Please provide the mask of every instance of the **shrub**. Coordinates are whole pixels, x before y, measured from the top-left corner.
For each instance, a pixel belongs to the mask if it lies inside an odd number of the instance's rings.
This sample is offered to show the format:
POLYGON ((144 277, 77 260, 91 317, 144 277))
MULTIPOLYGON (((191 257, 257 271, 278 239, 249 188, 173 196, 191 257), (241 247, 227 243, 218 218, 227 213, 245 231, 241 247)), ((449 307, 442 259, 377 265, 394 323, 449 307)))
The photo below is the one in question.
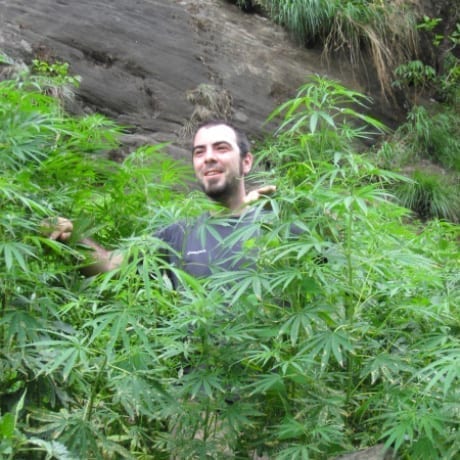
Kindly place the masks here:
POLYGON ((394 204, 385 187, 400 178, 381 169, 353 151, 352 141, 364 133, 360 127, 348 128, 349 119, 379 127, 379 123, 340 105, 363 100, 361 96, 330 82, 318 80, 276 112, 284 115, 282 128, 265 160, 275 153, 272 173, 259 173, 259 180, 275 180, 279 193, 256 204, 253 209, 259 217, 252 227, 226 241, 244 239, 244 255, 258 251, 257 266, 236 272, 218 272, 206 279, 194 279, 174 267, 167 267, 157 251, 162 247, 152 231, 180 217, 194 217, 206 204, 196 193, 186 198, 176 184, 187 179, 183 166, 161 156, 158 145, 141 148, 120 165, 103 161, 103 151, 114 146, 120 129, 99 115, 76 120, 64 114, 58 101, 13 81, 1 83, 2 117, 6 122, 1 143, 5 169, 0 191, 2 211, 0 225, 1 306, 0 329, 0 453, 8 458, 161 458, 247 457, 257 451, 279 458, 323 458, 382 441, 408 458, 417 458, 422 450, 434 458, 454 458, 459 454, 456 398, 458 394, 458 228, 436 220, 423 229, 404 223, 408 211, 394 204), (41 236, 37 228, 43 217, 62 214, 76 218, 76 235, 90 234, 107 245, 117 240, 128 256, 119 270, 90 279, 83 279, 75 268, 84 263, 77 241, 65 246, 41 236), (164 269, 174 270, 183 283, 177 292, 162 275, 164 269), (320 104, 322 94, 332 96, 326 104, 320 104), (295 161, 284 150, 296 152, 295 161))
POLYGON ((458 184, 452 184, 448 182, 449 178, 445 174, 431 173, 424 171, 416 170, 411 174, 413 181, 400 184, 396 189, 396 194, 402 205, 414 211, 422 219, 438 218, 442 219, 446 219, 452 222, 460 222, 460 195, 458 191, 458 184))
POLYGON ((407 122, 400 126, 391 138, 383 143, 379 148, 376 155, 377 161, 384 167, 403 170, 409 177, 413 177, 414 181, 401 183, 393 189, 402 204, 415 212, 421 219, 439 218, 457 222, 459 217, 458 213, 460 196, 458 185, 459 160, 458 153, 460 147, 458 139, 459 127, 457 114, 454 108, 440 106, 436 112, 421 106, 414 106, 408 115, 407 122))

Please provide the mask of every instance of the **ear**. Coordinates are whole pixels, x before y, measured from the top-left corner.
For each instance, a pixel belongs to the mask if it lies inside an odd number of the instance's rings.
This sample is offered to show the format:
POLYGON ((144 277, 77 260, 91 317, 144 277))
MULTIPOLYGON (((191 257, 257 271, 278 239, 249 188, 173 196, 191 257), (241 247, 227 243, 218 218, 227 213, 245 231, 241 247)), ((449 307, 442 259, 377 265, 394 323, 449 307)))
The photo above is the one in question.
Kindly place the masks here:
POLYGON ((252 167, 253 161, 253 156, 251 152, 248 152, 242 159, 242 172, 243 176, 247 175, 250 171, 252 167))

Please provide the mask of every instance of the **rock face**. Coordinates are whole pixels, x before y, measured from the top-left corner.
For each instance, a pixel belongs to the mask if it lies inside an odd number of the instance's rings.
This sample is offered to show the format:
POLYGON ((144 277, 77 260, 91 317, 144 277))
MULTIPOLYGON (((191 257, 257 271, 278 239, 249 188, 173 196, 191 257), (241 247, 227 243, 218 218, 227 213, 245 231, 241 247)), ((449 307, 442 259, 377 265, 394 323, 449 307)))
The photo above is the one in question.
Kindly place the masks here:
POLYGON ((319 50, 300 49, 289 40, 284 31, 261 16, 245 14, 235 6, 222 0, 58 0, 0 0, 0 49, 12 57, 29 62, 33 57, 70 62, 70 73, 80 75, 82 80, 72 112, 98 111, 128 127, 127 145, 129 150, 140 144, 171 141, 170 153, 176 157, 186 154, 185 145, 196 122, 211 115, 231 118, 254 136, 262 134, 266 117, 280 103, 293 96, 298 88, 313 73, 326 75, 358 90, 363 90, 357 83, 325 68, 319 50))
POLYGON ((335 458, 332 460, 396 460, 397 458, 392 449, 385 449, 383 445, 379 444, 371 448, 362 450, 348 454, 343 455, 335 458))

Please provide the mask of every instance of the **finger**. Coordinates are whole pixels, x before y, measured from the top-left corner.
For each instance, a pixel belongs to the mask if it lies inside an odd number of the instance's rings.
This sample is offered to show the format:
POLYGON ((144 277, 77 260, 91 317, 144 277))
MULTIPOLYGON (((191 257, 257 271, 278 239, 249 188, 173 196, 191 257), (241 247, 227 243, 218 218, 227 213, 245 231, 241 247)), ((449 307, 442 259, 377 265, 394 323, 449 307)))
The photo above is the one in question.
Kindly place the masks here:
POLYGON ((73 229, 73 225, 71 221, 65 218, 58 217, 56 218, 51 218, 45 219, 42 223, 41 230, 43 234, 48 234, 48 237, 53 240, 66 241, 70 239, 73 229))
POLYGON ((268 185, 263 187, 262 187, 257 190, 259 193, 260 194, 264 195, 268 195, 272 194, 276 192, 276 186, 272 185, 268 185))
POLYGON ((54 240, 58 240, 61 234, 61 232, 60 230, 56 230, 52 232, 49 236, 50 239, 54 240))
POLYGON ((57 228, 64 230, 72 231, 73 229, 73 225, 71 221, 65 218, 63 218, 59 217, 57 221, 57 228))
POLYGON ((259 194, 257 190, 253 190, 246 195, 245 200, 246 203, 250 203, 257 200, 259 198, 259 194))
POLYGON ((58 236, 59 241, 65 242, 69 240, 71 236, 72 233, 70 232, 62 232, 59 237, 58 236))

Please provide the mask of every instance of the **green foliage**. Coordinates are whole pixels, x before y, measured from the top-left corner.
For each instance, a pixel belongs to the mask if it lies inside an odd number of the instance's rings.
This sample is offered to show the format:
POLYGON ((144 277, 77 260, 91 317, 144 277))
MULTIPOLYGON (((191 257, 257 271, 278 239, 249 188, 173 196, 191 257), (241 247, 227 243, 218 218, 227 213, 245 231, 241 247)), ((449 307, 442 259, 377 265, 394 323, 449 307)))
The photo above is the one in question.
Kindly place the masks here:
POLYGON ((439 25, 442 20, 441 18, 432 18, 428 16, 424 15, 422 19, 422 22, 417 25, 417 29, 422 30, 432 31, 439 25))
POLYGON ((66 84, 70 84, 78 88, 81 79, 77 76, 72 76, 68 74, 69 64, 60 62, 49 63, 35 58, 32 62, 32 71, 33 73, 41 76, 50 78, 53 82, 55 84, 61 85, 66 84))
POLYGON ((458 120, 458 111, 454 108, 442 107, 436 112, 421 106, 414 106, 408 115, 406 123, 400 126, 394 135, 380 146, 377 155, 377 160, 382 166, 395 169, 399 168, 414 181, 399 184, 393 188, 395 195, 400 199, 402 204, 413 210, 420 218, 425 219, 435 217, 449 220, 453 222, 458 222, 460 218, 459 213, 460 205, 459 176, 460 166, 458 153, 460 149, 460 126, 458 120))
POLYGON ((413 85, 414 91, 414 103, 417 103, 417 95, 425 90, 429 85, 433 83, 436 77, 436 73, 432 66, 423 64, 420 60, 415 60, 399 66, 395 69, 395 75, 397 79, 393 81, 393 85, 400 88, 404 86, 406 89, 413 85))
POLYGON ((315 168, 318 163, 333 161, 347 153, 351 153, 362 147, 361 141, 368 141, 388 131, 385 125, 374 118, 366 114, 367 105, 371 103, 370 99, 362 94, 348 89, 337 82, 316 76, 300 88, 295 98, 288 101, 281 105, 269 116, 269 120, 280 118, 280 125, 277 131, 277 139, 271 139, 267 148, 258 155, 259 161, 263 164, 269 164, 282 170, 286 168, 291 180, 302 182, 307 174, 311 174, 310 169, 315 168))
POLYGON ((458 101, 460 77, 460 68, 457 57, 452 53, 458 42, 458 34, 456 29, 448 38, 434 32, 442 19, 424 16, 422 23, 417 28, 433 35, 432 39, 435 51, 439 56, 437 62, 439 70, 436 72, 433 67, 418 60, 409 62, 398 67, 395 72, 397 78, 393 85, 402 87, 413 96, 412 107, 408 114, 407 122, 399 127, 392 140, 384 144, 379 153, 385 164, 392 163, 392 167, 398 165, 407 170, 414 181, 410 183, 400 184, 396 187, 395 192, 402 204, 413 210, 423 219, 435 217, 455 222, 460 222, 459 159, 458 101), (431 94, 443 103, 428 109, 419 104, 419 98, 431 94), (424 169, 414 168, 415 162, 424 164, 424 169))
MULTIPOLYGON (((417 24, 417 29, 427 31, 433 33, 439 24, 442 22, 442 18, 432 18, 424 15, 421 23, 417 24)), ((460 23, 457 23, 454 31, 447 37, 449 41, 454 47, 460 43, 460 23)), ((445 37, 441 34, 435 33, 433 40, 433 45, 437 47, 441 44, 442 41, 445 37)))
POLYGON ((418 216, 424 220, 435 217, 449 220, 453 222, 460 222, 460 195, 458 191, 458 184, 452 184, 446 183, 446 178, 445 174, 424 172, 415 170, 411 175, 413 181, 411 182, 400 184, 395 191, 402 205, 413 210, 418 216))
POLYGON ((363 0, 336 1, 316 0, 256 0, 237 2, 243 10, 255 6, 261 7, 270 18, 284 27, 300 43, 308 46, 321 45, 326 59, 335 58, 339 52, 348 59, 352 68, 359 69, 371 79, 376 75, 383 95, 391 99, 395 97, 395 88, 413 92, 412 103, 417 103, 417 99, 422 93, 434 94, 438 99, 455 103, 458 98, 459 76, 458 60, 453 52, 459 41, 460 24, 456 24, 456 29, 447 37, 435 32, 441 22, 441 18, 432 18, 425 16, 420 20, 415 6, 392 0, 385 1, 363 0), (438 54, 441 43, 448 43, 448 50, 443 52, 437 66, 414 58, 422 54, 429 56, 429 52, 421 53, 419 47, 420 33, 430 34, 433 47, 432 54, 438 54), (373 73, 368 71, 369 63, 373 64, 373 73))
MULTIPOLYGON (((427 89, 432 90, 427 93, 432 94, 439 100, 455 107, 458 103, 460 83, 460 69, 458 57, 454 51, 460 42, 460 23, 457 23, 454 30, 447 36, 437 32, 442 21, 442 18, 432 18, 424 16, 422 22, 417 25, 418 30, 422 31, 429 36, 433 45, 433 52, 436 56, 436 62, 437 72, 433 67, 417 61, 407 64, 414 67, 417 62, 418 67, 412 74, 414 85, 421 84, 427 89)), ((400 81, 395 81, 396 85, 400 84, 400 81)), ((408 73, 403 70, 403 74, 408 73)))
POLYGON ((10 65, 13 64, 13 60, 6 54, 2 51, 0 51, 0 63, 2 64, 6 64, 10 65))
POLYGON ((287 28, 299 42, 304 43, 315 42, 319 37, 323 37, 328 30, 331 24, 333 16, 339 6, 336 2, 329 2, 322 0, 313 0, 287 1, 269 0, 263 2, 273 19, 287 28))
POLYGON ((398 134, 405 138, 408 145, 417 157, 430 159, 434 162, 443 166, 448 170, 460 171, 460 166, 458 154, 460 146, 460 124, 458 120, 458 113, 455 109, 449 110, 448 108, 434 113, 421 106, 415 106, 407 116, 407 124, 400 126, 398 134))
POLYGON ((458 103, 460 96, 460 64, 459 59, 452 54, 447 54, 447 55, 444 61, 443 69, 443 73, 438 77, 437 81, 438 85, 437 90, 439 99, 449 104, 453 107, 458 107, 458 103))
POLYGON ((408 210, 395 205, 386 187, 405 178, 379 168, 354 151, 354 141, 382 128, 378 122, 358 111, 365 97, 318 77, 272 115, 282 117, 280 130, 260 158, 273 166, 270 172, 256 175, 259 181, 275 181, 279 193, 254 205, 257 222, 227 240, 244 239, 244 251, 257 251, 257 266, 236 272, 217 272, 206 279, 195 279, 164 262, 159 251, 165 245, 154 236, 155 230, 177 219, 194 217, 209 204, 196 193, 184 196, 190 170, 162 155, 160 146, 143 146, 120 165, 105 160, 104 152, 115 147, 120 129, 100 115, 76 119, 66 116, 58 100, 38 92, 25 80, 0 83, 2 124, 0 153, 4 167, 0 190, 1 293, 0 342, 0 452, 7 458, 38 459, 98 459, 237 458, 247 458, 257 451, 279 459, 327 458, 353 449, 383 442, 396 449, 402 458, 422 458, 421 451, 442 459, 458 457, 459 327, 458 226, 435 220, 422 228, 407 223, 408 210), (89 279, 80 277, 77 267, 84 262, 84 250, 76 241, 83 235, 92 235, 107 246, 116 245, 128 254, 119 270, 89 279), (65 246, 40 235, 39 226, 44 216, 67 215, 75 220, 75 240, 65 246), (174 292, 163 270, 174 270, 182 286, 174 292))
POLYGON ((352 68, 360 69, 372 78, 367 68, 370 62, 384 96, 393 96, 393 90, 391 84, 394 68, 410 59, 416 53, 418 42, 414 9, 395 1, 351 0, 347 1, 311 0, 258 0, 256 3, 262 6, 272 20, 284 26, 298 42, 310 46, 318 44, 322 45, 324 54, 327 59, 336 57, 339 52, 348 59, 352 68))
POLYGON ((293 160, 308 161, 327 160, 332 158, 338 153, 351 150, 357 141, 370 138, 378 132, 383 133, 386 129, 384 125, 372 117, 358 111, 358 109, 365 110, 370 99, 360 93, 348 89, 336 82, 316 76, 300 88, 295 98, 289 100, 275 109, 268 119, 282 118, 276 134, 283 134, 279 142, 287 141, 290 147, 284 148, 276 158, 271 157, 266 159, 263 152, 259 160, 279 165, 293 160))
POLYGON ((33 59, 30 68, 23 65, 17 65, 14 60, 5 55, 0 55, 0 63, 6 64, 12 67, 11 75, 14 75, 16 84, 18 89, 27 87, 45 95, 49 95, 64 100, 72 99, 74 96, 74 89, 79 87, 80 81, 80 76, 69 75, 69 64, 60 62, 48 62, 37 59, 33 59))
MULTIPOLYGON (((48 96, 48 83, 41 87, 38 80, 26 73, 16 80, 0 82, 1 110, 0 155, 3 168, 0 184, 0 265, 1 275, 0 361, 2 432, 1 447, 9 458, 39 458, 37 451, 43 452, 43 458, 100 458, 103 452, 129 452, 120 443, 111 440, 111 436, 122 436, 118 428, 103 435, 99 431, 102 426, 110 427, 110 407, 102 409, 101 416, 92 413, 99 390, 106 346, 99 348, 107 336, 95 343, 85 329, 90 317, 80 314, 91 305, 95 308, 99 304, 100 292, 86 287, 75 268, 84 260, 72 247, 66 247, 41 236, 39 226, 43 218, 60 214, 75 217, 76 236, 98 231, 100 240, 111 241, 130 236, 135 229, 148 227, 146 223, 151 206, 180 199, 180 180, 188 180, 183 167, 166 159, 160 151, 161 146, 144 147, 122 165, 107 161, 103 154, 116 147, 121 129, 99 114, 77 119, 66 116, 58 98, 48 96), (12 426, 11 417, 21 395, 26 396, 12 426), (124 209, 113 204, 127 203, 124 209), (27 426, 23 425, 26 419, 34 422, 27 426)), ((172 218, 165 213, 157 218, 167 220, 172 218)), ((120 418, 121 427, 129 426, 120 418)))
POLYGON ((418 99, 422 94, 426 94, 430 91, 436 94, 438 98, 446 102, 453 102, 455 107, 455 102, 458 98, 458 94, 460 81, 460 67, 457 59, 453 55, 449 55, 445 60, 444 71, 442 74, 438 75, 433 67, 418 60, 408 62, 399 66, 395 70, 395 75, 397 78, 392 82, 393 86, 403 89, 409 94, 412 93, 412 103, 415 107, 418 103, 418 99))

